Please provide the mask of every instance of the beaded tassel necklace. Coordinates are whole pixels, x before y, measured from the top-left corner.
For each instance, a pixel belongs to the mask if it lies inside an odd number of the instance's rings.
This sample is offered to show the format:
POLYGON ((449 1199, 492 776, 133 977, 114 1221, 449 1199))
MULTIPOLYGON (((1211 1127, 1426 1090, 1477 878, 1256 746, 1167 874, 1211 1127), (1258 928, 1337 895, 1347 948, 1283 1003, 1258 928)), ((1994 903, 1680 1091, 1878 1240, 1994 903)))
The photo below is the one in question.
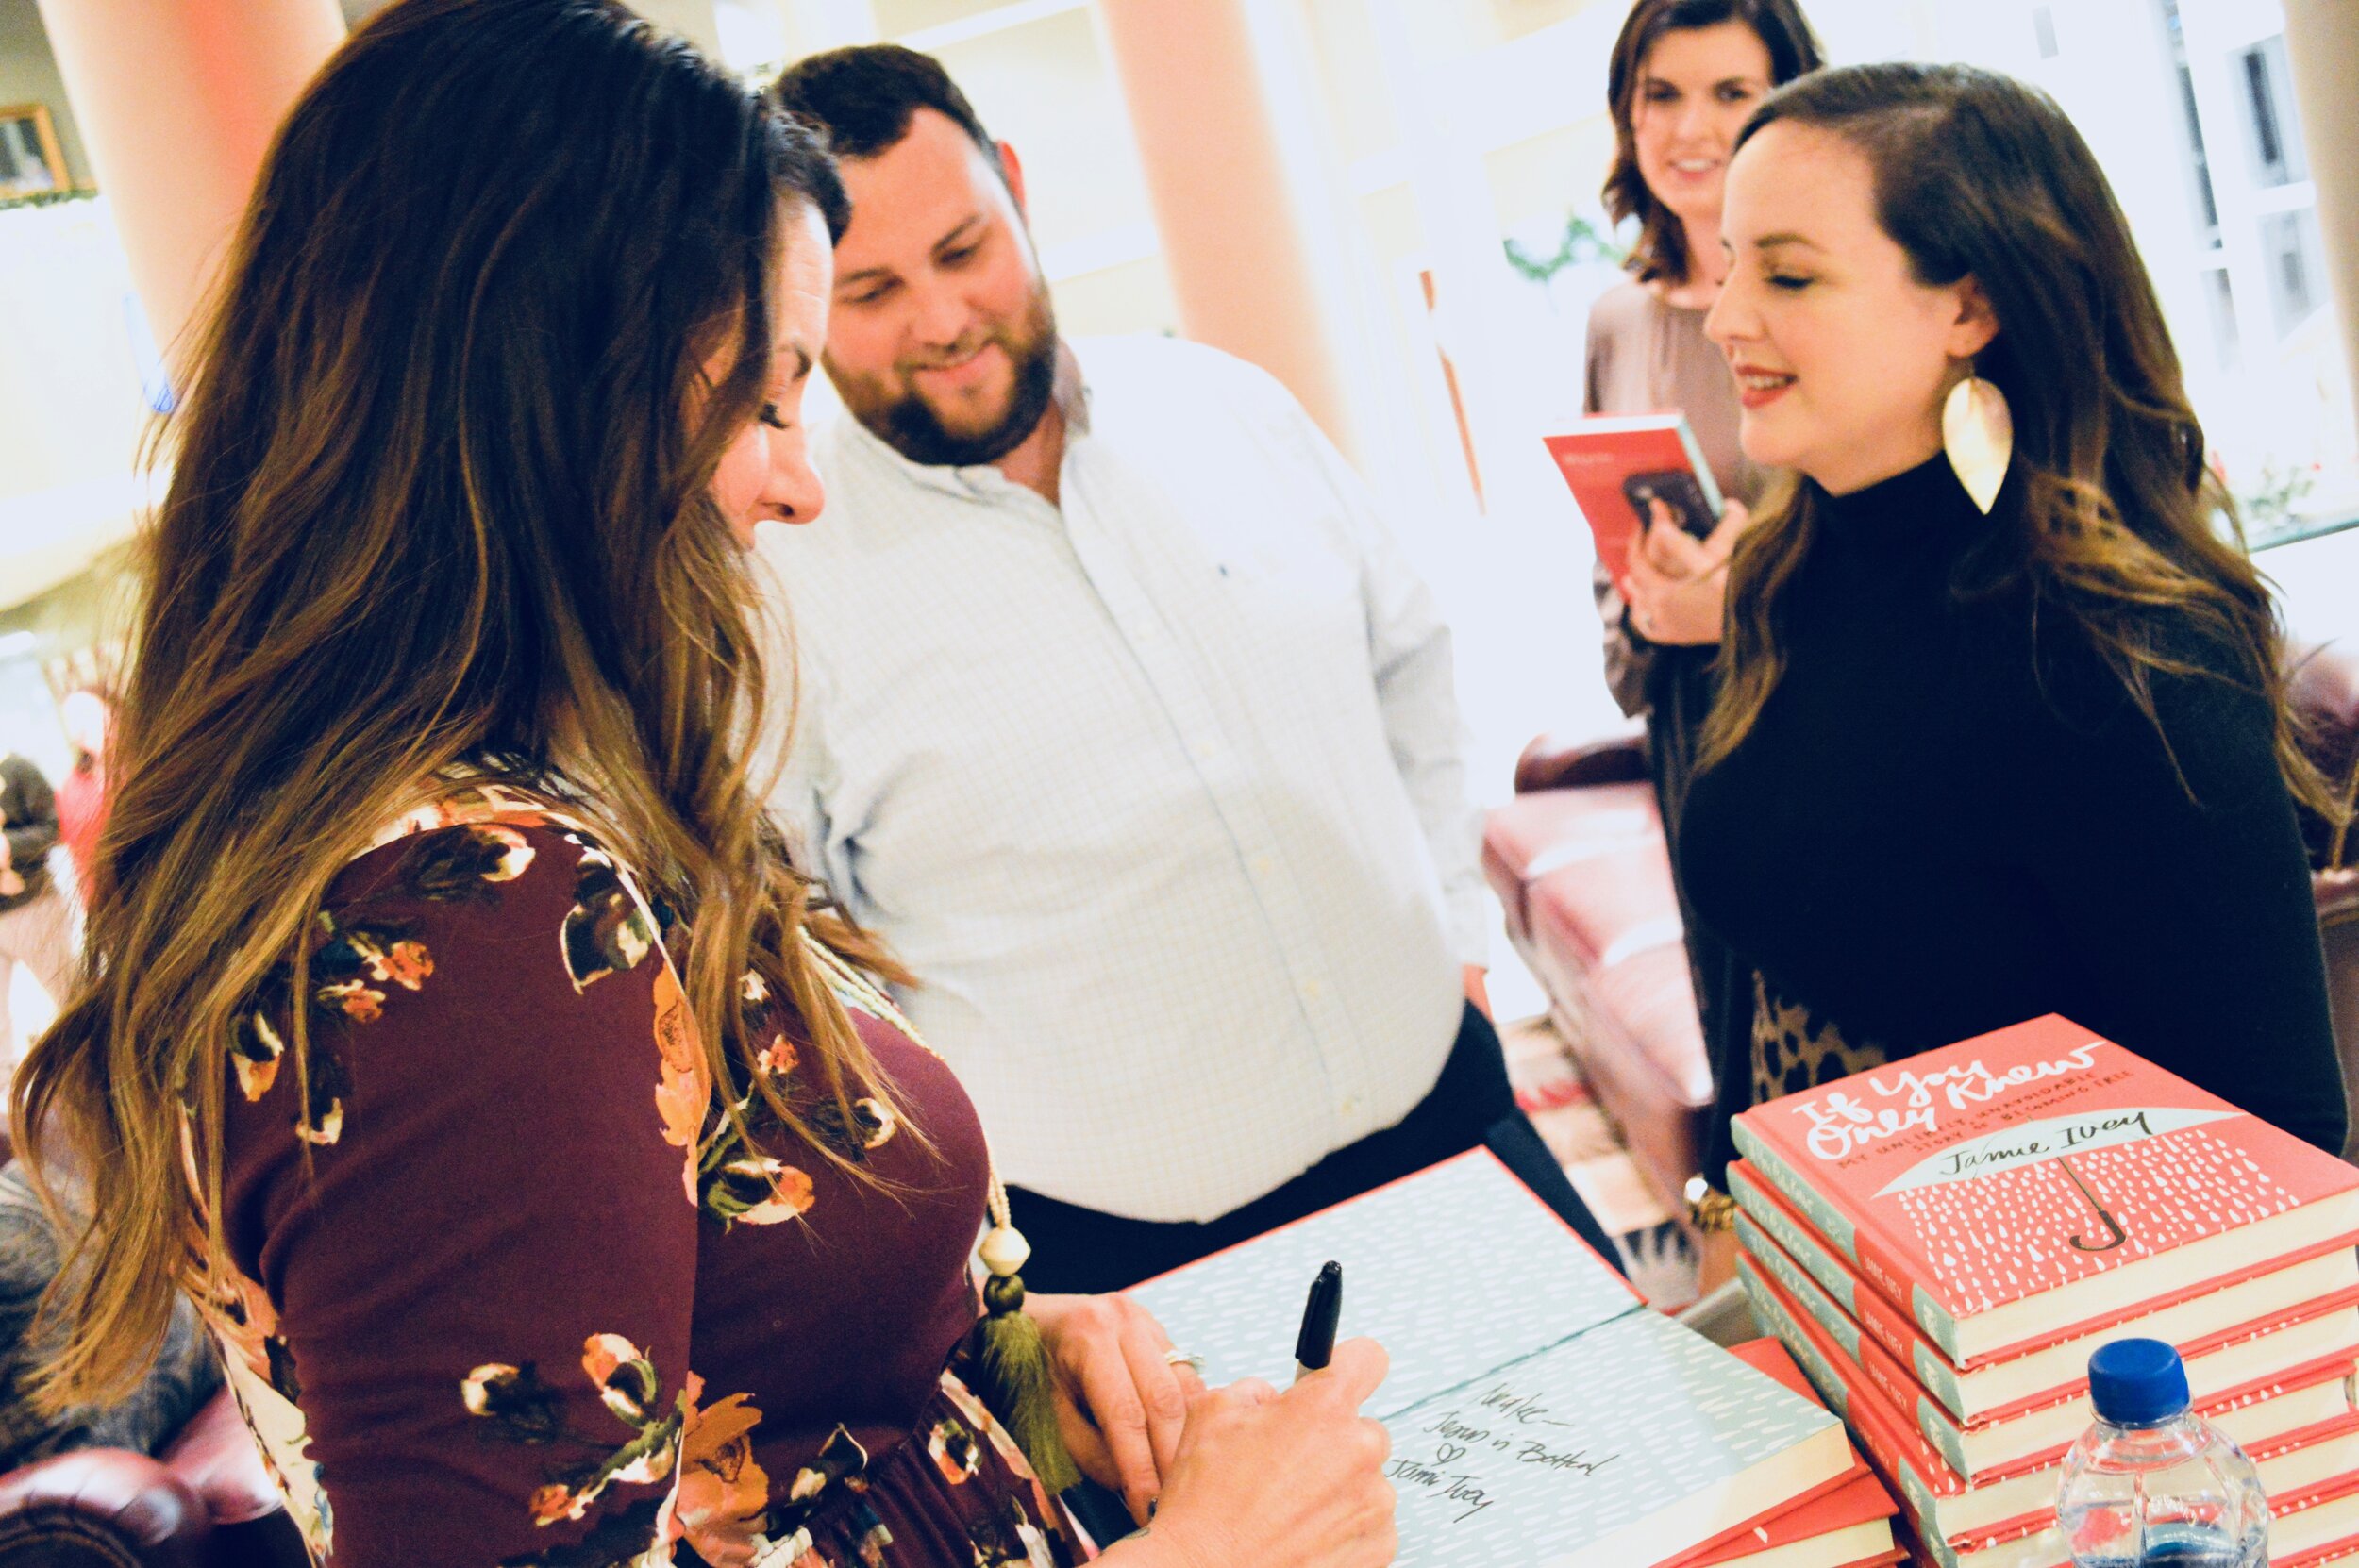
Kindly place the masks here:
MULTIPOLYGON (((1026 1293, 1019 1271, 1029 1257, 1030 1245, 1012 1224, 1006 1191, 986 1140, 987 1211, 991 1224, 976 1253, 989 1275, 981 1290, 987 1314, 975 1327, 970 1343, 979 1375, 974 1391, 1016 1441, 1042 1484, 1054 1495, 1078 1483, 1079 1476, 1061 1438, 1054 1402, 1053 1378, 1038 1326, 1022 1309, 1026 1293)), ((883 990, 828 947, 805 934, 803 947, 819 961, 841 998, 892 1026, 920 1049, 947 1065, 883 990)))

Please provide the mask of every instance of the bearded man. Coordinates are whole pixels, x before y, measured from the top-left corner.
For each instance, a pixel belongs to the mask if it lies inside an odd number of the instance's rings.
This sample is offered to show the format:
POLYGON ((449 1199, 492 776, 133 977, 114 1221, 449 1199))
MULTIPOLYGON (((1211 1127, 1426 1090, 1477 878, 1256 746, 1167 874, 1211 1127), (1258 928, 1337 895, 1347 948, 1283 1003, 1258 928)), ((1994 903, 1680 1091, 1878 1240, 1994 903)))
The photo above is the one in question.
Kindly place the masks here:
POLYGON ((773 804, 805 867, 918 976, 902 1002, 980 1109, 1033 1255, 1025 1278, 1041 1292, 1112 1292, 1484 1143, 1610 1259, 1612 1250, 1514 1103, 1481 992, 1485 941, 1477 814, 1465 792, 1449 633, 1347 462, 1270 375, 1211 348, 1163 338, 1062 342, 1026 220, 1023 167, 931 58, 883 44, 835 51, 793 66, 773 91, 786 108, 828 133, 854 207, 837 259, 825 366, 848 412, 813 442, 831 498, 817 526, 768 531, 799 689, 789 766, 773 804))

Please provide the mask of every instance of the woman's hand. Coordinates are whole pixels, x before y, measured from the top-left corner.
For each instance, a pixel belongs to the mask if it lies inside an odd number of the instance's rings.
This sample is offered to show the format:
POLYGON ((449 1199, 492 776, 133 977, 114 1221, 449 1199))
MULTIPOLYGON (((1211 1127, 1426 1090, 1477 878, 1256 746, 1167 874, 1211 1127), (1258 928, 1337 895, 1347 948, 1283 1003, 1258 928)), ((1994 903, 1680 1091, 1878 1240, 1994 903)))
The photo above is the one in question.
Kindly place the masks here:
POLYGON ((1710 537, 1699 542, 1678 526, 1648 526, 1629 559, 1625 590, 1631 629, 1657 645, 1709 645, 1720 642, 1725 615, 1728 560, 1736 542, 1752 521, 1748 509, 1732 498, 1725 503, 1722 518, 1710 537))
POLYGON ((1191 1367, 1167 1361, 1170 1340, 1147 1309, 1123 1295, 1028 1295, 1024 1309, 1039 1325, 1052 1368, 1061 1433, 1078 1468, 1092 1480, 1120 1494, 1137 1522, 1146 1522, 1180 1449, 1190 1399, 1205 1388, 1191 1367))
POLYGON ((1357 1412, 1385 1376, 1389 1359, 1374 1341, 1360 1339, 1340 1343, 1328 1369, 1307 1375, 1282 1393, 1252 1378, 1193 1398, 1176 1463, 1166 1477, 1164 1499, 1148 1529, 1118 1544, 1101 1560, 1108 1568, 1382 1568, 1396 1556, 1395 1493, 1382 1475, 1391 1446, 1385 1428, 1357 1412))

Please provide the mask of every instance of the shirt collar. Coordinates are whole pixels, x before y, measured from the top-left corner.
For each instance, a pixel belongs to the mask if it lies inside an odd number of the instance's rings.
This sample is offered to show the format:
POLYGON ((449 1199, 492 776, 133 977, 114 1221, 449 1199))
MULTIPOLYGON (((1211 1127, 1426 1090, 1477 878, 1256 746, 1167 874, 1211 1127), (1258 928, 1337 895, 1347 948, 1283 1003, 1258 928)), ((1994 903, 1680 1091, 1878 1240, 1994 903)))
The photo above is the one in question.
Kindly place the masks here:
MULTIPOLYGON (((917 464, 896 450, 846 409, 838 416, 846 427, 845 436, 855 448, 913 484, 951 495, 968 498, 991 493, 1011 484, 993 463, 958 466, 917 464)), ((1075 349, 1060 338, 1051 396, 1065 421, 1068 450, 1075 440, 1090 434, 1094 395, 1075 349)))

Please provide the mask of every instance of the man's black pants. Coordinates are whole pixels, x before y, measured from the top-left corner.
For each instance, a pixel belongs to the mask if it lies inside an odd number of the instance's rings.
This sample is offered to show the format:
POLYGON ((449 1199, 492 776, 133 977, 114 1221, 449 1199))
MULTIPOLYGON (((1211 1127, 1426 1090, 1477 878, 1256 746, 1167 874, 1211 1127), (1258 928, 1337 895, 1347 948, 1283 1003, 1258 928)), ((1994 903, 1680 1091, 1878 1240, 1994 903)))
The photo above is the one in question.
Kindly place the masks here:
MULTIPOLYGON (((1489 1020, 1470 1005, 1436 1087, 1399 1123, 1330 1155, 1310 1170, 1260 1198, 1211 1222, 1159 1223, 1129 1219, 1075 1206, 1015 1187, 1009 1192, 1013 1220, 1033 1248, 1023 1276, 1028 1290, 1045 1293, 1099 1293, 1123 1289, 1425 1168, 1480 1144, 1488 1148, 1614 1268, 1622 1267, 1618 1255, 1526 1116, 1515 1106, 1497 1034, 1489 1020)), ((1449 1224, 1450 1216, 1435 1215, 1434 1224, 1449 1224)))

